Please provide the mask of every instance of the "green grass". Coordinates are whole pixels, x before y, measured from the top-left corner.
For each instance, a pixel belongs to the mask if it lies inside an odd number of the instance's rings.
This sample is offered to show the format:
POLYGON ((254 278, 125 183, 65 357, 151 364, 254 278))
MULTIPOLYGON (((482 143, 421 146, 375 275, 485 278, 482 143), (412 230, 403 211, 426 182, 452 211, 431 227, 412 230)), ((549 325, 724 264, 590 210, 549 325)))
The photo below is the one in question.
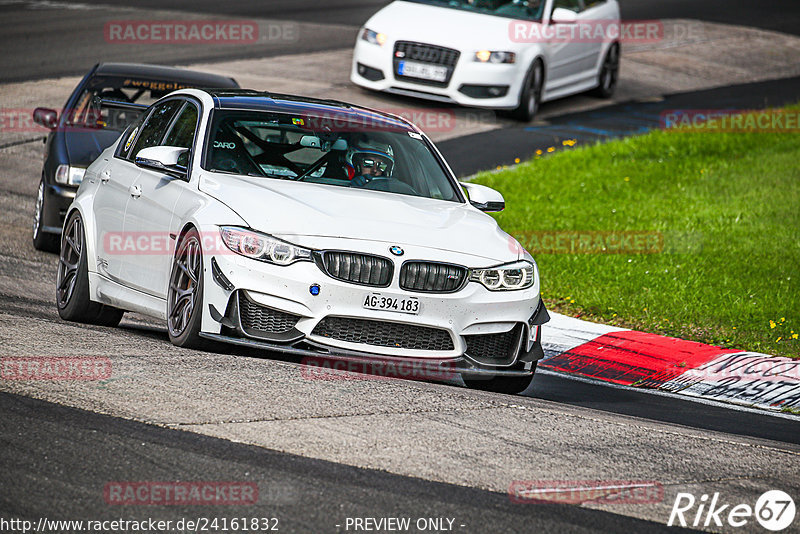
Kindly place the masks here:
POLYGON ((587 231, 656 231, 663 235, 663 252, 643 254, 578 254, 533 252, 540 268, 543 296, 551 309, 591 320, 738 349, 797 357, 800 353, 800 195, 800 133, 695 133, 656 131, 643 135, 591 146, 558 146, 556 151, 506 170, 479 174, 474 180, 503 192, 508 209, 497 215, 498 223, 528 248, 534 245, 531 232, 572 230, 587 231))

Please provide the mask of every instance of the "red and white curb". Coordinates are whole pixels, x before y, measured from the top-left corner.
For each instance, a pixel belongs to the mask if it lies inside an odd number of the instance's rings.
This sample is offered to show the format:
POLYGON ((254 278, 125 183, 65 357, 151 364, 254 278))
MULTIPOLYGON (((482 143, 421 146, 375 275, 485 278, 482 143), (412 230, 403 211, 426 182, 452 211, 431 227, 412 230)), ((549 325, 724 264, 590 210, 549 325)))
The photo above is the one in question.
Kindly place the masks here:
POLYGON ((772 410, 792 407, 800 409, 800 360, 739 351, 679 339, 593 323, 551 312, 551 320, 542 329, 542 340, 545 357, 539 364, 539 368, 588 378, 624 386, 654 389, 703 399, 733 403, 772 410))

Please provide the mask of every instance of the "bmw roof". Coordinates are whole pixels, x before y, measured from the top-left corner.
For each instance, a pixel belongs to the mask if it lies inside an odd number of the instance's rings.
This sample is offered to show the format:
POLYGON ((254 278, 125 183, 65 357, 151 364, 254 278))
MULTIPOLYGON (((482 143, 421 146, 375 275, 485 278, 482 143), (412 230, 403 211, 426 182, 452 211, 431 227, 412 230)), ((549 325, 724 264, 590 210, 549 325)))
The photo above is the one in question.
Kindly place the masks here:
POLYGON ((299 114, 320 114, 333 120, 354 121, 373 124, 384 122, 394 127, 399 127, 412 131, 416 131, 412 125, 404 119, 391 114, 338 101, 301 96, 274 93, 244 89, 222 89, 220 90, 205 90, 215 101, 215 107, 220 109, 268 111, 299 114))

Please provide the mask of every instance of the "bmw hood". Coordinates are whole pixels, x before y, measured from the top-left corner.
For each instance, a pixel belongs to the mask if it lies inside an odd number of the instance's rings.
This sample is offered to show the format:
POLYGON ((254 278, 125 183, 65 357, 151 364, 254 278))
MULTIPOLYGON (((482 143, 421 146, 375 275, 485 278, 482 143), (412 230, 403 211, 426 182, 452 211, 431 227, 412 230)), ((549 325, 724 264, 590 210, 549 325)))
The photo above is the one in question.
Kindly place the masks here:
POLYGON ((303 246, 310 246, 307 238, 320 237, 382 242, 392 245, 412 245, 471 255, 496 263, 515 261, 519 256, 516 241, 503 231, 491 217, 465 204, 404 195, 334 186, 263 178, 204 174, 200 178, 200 190, 223 203, 238 214, 252 228, 303 246))
POLYGON ((514 19, 471 12, 457 9, 427 5, 403 1, 395 1, 372 16, 364 26, 374 31, 385 33, 391 42, 400 40, 421 42, 463 50, 476 50, 485 48, 495 50, 512 50, 517 47, 509 38, 510 27, 514 19))

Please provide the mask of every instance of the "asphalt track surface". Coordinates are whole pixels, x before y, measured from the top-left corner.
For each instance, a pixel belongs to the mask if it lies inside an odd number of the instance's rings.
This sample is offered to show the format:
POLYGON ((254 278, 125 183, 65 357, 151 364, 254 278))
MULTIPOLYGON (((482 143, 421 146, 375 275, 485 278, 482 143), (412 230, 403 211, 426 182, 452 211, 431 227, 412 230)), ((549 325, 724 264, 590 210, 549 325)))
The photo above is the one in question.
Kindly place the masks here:
MULTIPOLYGON (((667 530, 664 525, 601 511, 562 505, 513 505, 505 494, 424 480, 318 460, 98 414, 12 394, 0 393, 0 517, 98 519, 119 517, 119 510, 100 499, 102 485, 111 480, 206 480, 245 479, 258 482, 262 497, 257 512, 250 510, 246 514, 279 517, 285 532, 333 532, 344 517, 374 516, 457 517, 463 532, 634 532, 667 530)), ((242 1, 238 2, 136 2, 134 11, 117 11, 131 6, 131 2, 88 0, 82 4, 103 4, 95 9, 76 10, 73 18, 41 21, 42 9, 30 9, 31 2, 0 2, 0 17, 16 22, 0 38, 6 59, 0 59, 0 77, 4 81, 31 79, 82 73, 96 59, 98 39, 73 36, 76 22, 95 29, 111 18, 139 18, 144 10, 289 20, 304 24, 337 24, 342 26, 320 30, 322 38, 249 50, 179 50, 143 49, 141 60, 169 63, 299 53, 351 46, 357 27, 385 2, 242 1)), ((795 101, 800 93, 800 78, 669 96, 660 103, 634 103, 555 118, 548 126, 509 128, 439 144, 451 161, 458 161, 457 174, 462 175, 512 161, 565 138, 606 139, 653 127, 663 109, 713 107, 761 107, 795 101), (474 149, 489 141, 495 149, 491 162, 474 149), (640 118, 609 128, 609 118, 626 114, 640 118)), ((540 372, 535 379, 532 398, 673 425, 800 445, 800 422, 626 389, 615 389, 540 372)), ((749 25, 798 34, 800 19, 797 1, 737 2, 734 10, 729 2, 660 0, 621 2, 626 19, 680 17, 749 25)), ((26 271, 19 280, 49 278, 53 259, 12 250, 2 251, 4 270, 23 256, 26 271)), ((189 516, 235 516, 236 512, 191 508, 162 507, 123 511, 126 518, 155 517, 165 519, 189 516)), ((3 295, 6 308, 36 317, 41 303, 49 303, 49 294, 37 294, 28 301, 11 294, 3 295)), ((165 332, 140 330, 140 338, 167 344, 165 332)), ((132 60, 132 49, 119 49, 102 59, 132 60)), ((264 357, 246 351, 242 359, 264 357)))
MULTIPOLYGON (((165 2, 158 0, 80 0, 80 3, 119 7, 134 7, 140 9, 161 9, 230 16, 241 16, 360 26, 376 11, 390 2, 382 0, 234 0, 225 3, 214 0, 170 0, 165 2)), ((619 0, 624 19, 691 18, 713 22, 732 24, 741 24, 788 33, 800 34, 800 17, 795 0, 741 0, 734 2, 727 0, 619 0)))
MULTIPOLYGON (((4 0, 0 2, 0 20, 4 21, 4 30, 0 36, 0 83, 83 74, 97 61, 129 61, 184 65, 198 62, 275 56, 351 47, 360 26, 375 12, 389 2, 374 0, 234 0, 223 2, 216 0, 139 0, 86 0, 82 1, 4 0), (116 20, 172 20, 217 17, 243 17, 260 21, 289 21, 297 25, 295 38, 277 38, 251 45, 216 45, 110 44, 104 40, 104 24, 116 20)), ((796 0, 742 0, 735 2, 719 0, 620 0, 623 18, 633 20, 671 18, 682 18, 743 25, 800 35, 800 11, 796 0)))
POLYGON ((280 532, 343 532, 347 517, 368 517, 455 518, 453 532, 519 533, 524 532, 673 532, 673 528, 620 515, 561 504, 513 504, 505 494, 428 481, 297 456, 120 419, 9 394, 0 394, 0 431, 3 437, 0 459, 5 491, 0 493, 0 518, 12 516, 37 522, 38 518, 107 520, 123 516, 129 520, 144 519, 177 520, 183 517, 278 517, 280 532), (208 506, 108 506, 100 496, 108 481, 228 480, 255 482, 259 487, 259 504, 221 512, 208 506), (14 480, 14 492, 7 484, 14 480))

